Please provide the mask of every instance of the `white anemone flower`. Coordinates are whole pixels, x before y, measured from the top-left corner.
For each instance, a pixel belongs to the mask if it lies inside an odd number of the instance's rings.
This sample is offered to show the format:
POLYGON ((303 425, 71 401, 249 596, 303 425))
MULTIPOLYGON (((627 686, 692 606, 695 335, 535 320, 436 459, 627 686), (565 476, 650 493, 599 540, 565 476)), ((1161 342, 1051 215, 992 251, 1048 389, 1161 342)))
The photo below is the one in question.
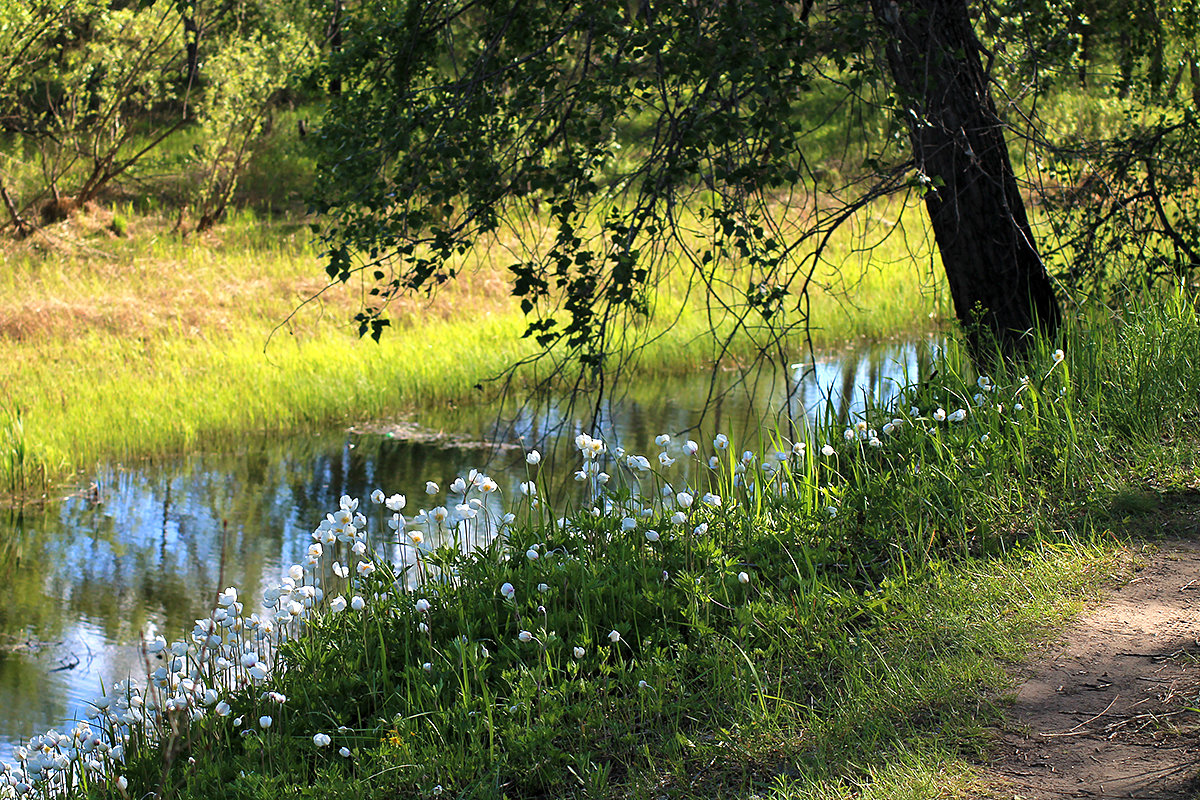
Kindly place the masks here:
POLYGON ((343 596, 339 595, 330 601, 330 609, 332 613, 339 613, 345 610, 347 606, 347 602, 343 596))
POLYGON ((415 609, 418 613, 427 613, 430 609, 430 604, 428 600, 424 598, 416 600, 415 609))
POLYGON ((525 553, 527 559, 531 561, 537 560, 540 556, 536 549, 530 548, 525 553))
POLYGON ((675 463, 676 459, 672 458, 665 450, 659 454, 658 459, 660 463, 663 467, 670 467, 675 463))
POLYGON ((934 411, 933 415, 933 419, 938 422, 944 421, 947 416, 946 412, 943 408, 939 407, 934 411))
POLYGON ((967 411, 964 409, 958 409, 947 417, 948 421, 955 423, 961 422, 967 418, 967 411))
POLYGON ((318 747, 327 747, 332 741, 330 736, 324 733, 318 733, 313 736, 313 743, 318 747))
POLYGON ((655 439, 656 444, 661 447, 666 447, 670 443, 671 439, 669 435, 665 433, 658 435, 655 439))
POLYGON ((676 494, 675 497, 676 502, 680 508, 687 509, 691 507, 694 501, 694 497, 690 492, 681 491, 676 494))
POLYGON ((723 434, 719 434, 714 438, 713 445, 716 450, 726 450, 729 446, 729 440, 727 436, 723 434))
POLYGON ((258 720, 260 728, 265 729, 270 728, 273 723, 273 718, 269 715, 262 715, 258 720))
POLYGON ((750 577, 747 572, 743 571, 738 573, 738 579, 740 583, 744 584, 748 584, 750 580, 750 577))
POLYGON ((699 451, 699 447, 698 443, 692 440, 687 440, 684 445, 683 450, 689 456, 693 456, 699 451))
POLYGON ((1053 354, 1053 359, 1055 364, 1061 363, 1065 358, 1065 352, 1061 349, 1056 349, 1053 354))
POLYGON ((615 644, 621 641, 621 635, 619 631, 614 629, 608 633, 608 638, 611 643, 615 644))
POLYGON ((526 462, 530 465, 536 465, 540 463, 541 459, 541 455, 539 451, 535 450, 531 450, 526 456, 526 462))
POLYGON ((394 494, 386 499, 385 504, 388 509, 393 512, 401 512, 406 505, 406 496, 401 494, 394 494))
POLYGON ((351 609, 355 611, 360 611, 364 609, 366 604, 364 599, 361 596, 355 595, 350 602, 351 609))
POLYGON ((660 537, 659 533, 654 530, 647 530, 645 533, 645 537, 647 541, 653 543, 659 541, 660 537))
POLYGON ((464 494, 467 490, 467 481, 459 475, 451 484, 449 488, 450 492, 457 494, 464 494))
POLYGON ((523 643, 528 643, 532 641, 534 637, 530 631, 526 630, 521 630, 518 634, 517 639, 523 643))
POLYGON ((515 588, 511 583, 505 582, 500 588, 500 592, 506 599, 511 600, 515 597, 515 588))
POLYGON ((585 648, 579 646, 575 646, 573 650, 574 657, 577 659, 581 659, 585 656, 586 652, 585 648))
POLYGON ((827 444, 821 448, 822 455, 826 457, 830 457, 834 455, 834 449, 831 445, 827 444))
POLYGON ((372 503, 377 504, 382 504, 385 500, 385 495, 382 490, 377 488, 378 489, 373 490, 370 496, 372 503))
POLYGON ((432 481, 427 481, 425 485, 425 490, 426 494, 431 495, 437 494, 440 490, 438 484, 432 481))

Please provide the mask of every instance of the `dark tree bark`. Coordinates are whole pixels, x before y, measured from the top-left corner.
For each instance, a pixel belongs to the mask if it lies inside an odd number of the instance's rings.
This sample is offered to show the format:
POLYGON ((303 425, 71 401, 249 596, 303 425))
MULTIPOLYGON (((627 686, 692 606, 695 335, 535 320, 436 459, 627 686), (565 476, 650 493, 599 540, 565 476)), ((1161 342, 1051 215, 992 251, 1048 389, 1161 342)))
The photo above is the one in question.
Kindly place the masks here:
POLYGON ((1031 341, 1025 334, 1036 329, 1051 335, 1060 322, 1060 310, 1044 265, 1037 250, 1007 150, 1003 123, 992 100, 981 56, 982 48, 974 33, 965 0, 870 0, 873 14, 886 33, 887 62, 898 92, 910 109, 909 130, 916 166, 931 182, 925 201, 959 320, 964 324, 975 360, 985 362, 997 343, 1005 356, 1018 357, 1031 341))

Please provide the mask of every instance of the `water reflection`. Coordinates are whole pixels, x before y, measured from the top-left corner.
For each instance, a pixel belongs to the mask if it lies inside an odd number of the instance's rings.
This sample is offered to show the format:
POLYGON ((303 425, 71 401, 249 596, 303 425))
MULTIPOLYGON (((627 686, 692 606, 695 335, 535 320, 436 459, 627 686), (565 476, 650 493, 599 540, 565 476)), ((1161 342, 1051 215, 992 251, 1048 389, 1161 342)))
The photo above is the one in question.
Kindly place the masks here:
MULTIPOLYGON (((425 480, 435 480, 444 487, 474 466, 489 472, 509 497, 527 476, 524 448, 539 447, 546 457, 543 467, 565 475, 579 466, 569 444, 593 411, 559 403, 498 415, 494 408, 467 408, 426 414, 429 428, 464 432, 465 440, 398 438, 385 432, 278 438, 248 437, 235 452, 202 453, 141 464, 105 466, 82 482, 97 487, 34 509, 0 511, 0 580, 6 602, 0 603, 0 760, 10 760, 11 747, 35 734, 85 716, 101 684, 145 672, 137 642, 158 632, 173 639, 211 609, 219 589, 236 584, 244 597, 255 598, 305 553, 313 528, 344 494, 365 498, 374 487, 408 495, 410 517, 426 502, 425 480), (491 439, 511 446, 483 446, 491 439)), ((707 450, 715 432, 725 432, 739 448, 759 449, 768 442, 762 431, 787 431, 789 421, 847 417, 869 397, 886 398, 898 386, 928 373, 927 346, 898 345, 791 369, 787 367, 740 376, 730 372, 712 393, 709 374, 646 381, 602 409, 597 430, 610 442, 636 452, 651 452, 655 435, 687 433, 707 450)))

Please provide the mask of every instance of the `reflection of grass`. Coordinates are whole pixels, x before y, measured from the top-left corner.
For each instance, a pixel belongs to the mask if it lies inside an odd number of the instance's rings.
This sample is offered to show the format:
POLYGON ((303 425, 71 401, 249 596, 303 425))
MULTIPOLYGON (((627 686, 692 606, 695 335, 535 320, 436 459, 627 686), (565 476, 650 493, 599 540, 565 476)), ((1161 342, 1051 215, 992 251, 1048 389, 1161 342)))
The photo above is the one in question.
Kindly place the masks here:
MULTIPOLYGON (((178 241, 142 217, 128 222, 128 238, 113 238, 110 219, 99 213, 56 228, 9 253, 0 286, 0 379, 5 387, 0 400, 23 415, 22 457, 26 476, 41 468, 57 474, 105 455, 121 457, 184 448, 199 440, 236 436, 241 431, 307 429, 381 417, 426 404, 470 400, 474 385, 530 352, 500 267, 507 262, 503 246, 485 252, 470 279, 449 285, 436 299, 405 298, 391 308, 393 323, 380 344, 358 340, 350 322, 367 287, 337 287, 303 308, 268 339, 276 325, 323 286, 321 266, 303 232, 241 216, 211 239, 178 241)), ((930 300, 920 272, 894 252, 884 259, 885 249, 838 275, 817 276, 828 286, 813 293, 816 344, 839 344, 860 337, 901 336, 929 323, 930 300), (840 286, 853 274, 862 276, 853 286, 840 286)), ((704 338, 711 324, 728 331, 729 318, 710 319, 698 302, 682 303, 670 287, 658 297, 657 321, 678 318, 668 335, 649 349, 643 366, 660 370, 693 368, 719 355, 704 338)), ((0 462, 0 479, 7 487, 16 477, 17 464, 7 454, 0 462)), ((743 333, 730 355, 743 355, 753 339, 743 333)))

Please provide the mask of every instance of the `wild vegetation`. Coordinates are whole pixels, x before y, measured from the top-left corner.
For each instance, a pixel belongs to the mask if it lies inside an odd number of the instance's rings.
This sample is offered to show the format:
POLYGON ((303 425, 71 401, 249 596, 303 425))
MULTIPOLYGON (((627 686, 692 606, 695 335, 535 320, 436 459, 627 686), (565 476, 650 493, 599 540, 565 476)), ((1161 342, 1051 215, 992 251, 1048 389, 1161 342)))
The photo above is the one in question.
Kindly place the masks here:
MULTIPOLYGON (((566 18, 539 2, 492 5, 410 2, 0 0, 0 196, 6 215, 0 316, 0 487, 19 500, 97 459, 171 452, 256 430, 318 429, 466 400, 492 375, 531 387, 548 373, 577 390, 639 348, 641 371, 711 368, 764 355, 782 365, 807 348, 915 332, 956 315, 933 379, 904 386, 896 403, 804 432, 766 431, 770 444, 658 438, 659 452, 635 454, 582 434, 574 494, 554 486, 531 448, 527 480, 512 497, 479 472, 418 497, 347 498, 314 528, 312 548, 263 599, 227 588, 190 633, 144 642, 148 674, 105 689, 90 723, 35 738, 1 771, 0 797, 659 797, 926 797, 969 793, 1008 682, 1002 668, 1128 564, 1120 540, 1163 492, 1196 485, 1200 334, 1194 284, 1198 250, 1196 9, 1151 2, 942 5, 970 46, 945 51, 986 88, 989 151, 943 142, 963 163, 1004 150, 1007 229, 1025 236, 1022 272, 1054 279, 1037 292, 1063 311, 1016 327, 974 308, 929 265, 949 256, 942 199, 967 189, 933 167, 922 132, 945 119, 901 70, 915 20, 880 2, 851 7, 746 3, 746 28, 731 26, 725 3, 574 4, 566 18)), ((1006 257, 1004 247, 985 248, 991 274, 1006 257)), ((963 276, 961 252, 944 271, 963 276)))

